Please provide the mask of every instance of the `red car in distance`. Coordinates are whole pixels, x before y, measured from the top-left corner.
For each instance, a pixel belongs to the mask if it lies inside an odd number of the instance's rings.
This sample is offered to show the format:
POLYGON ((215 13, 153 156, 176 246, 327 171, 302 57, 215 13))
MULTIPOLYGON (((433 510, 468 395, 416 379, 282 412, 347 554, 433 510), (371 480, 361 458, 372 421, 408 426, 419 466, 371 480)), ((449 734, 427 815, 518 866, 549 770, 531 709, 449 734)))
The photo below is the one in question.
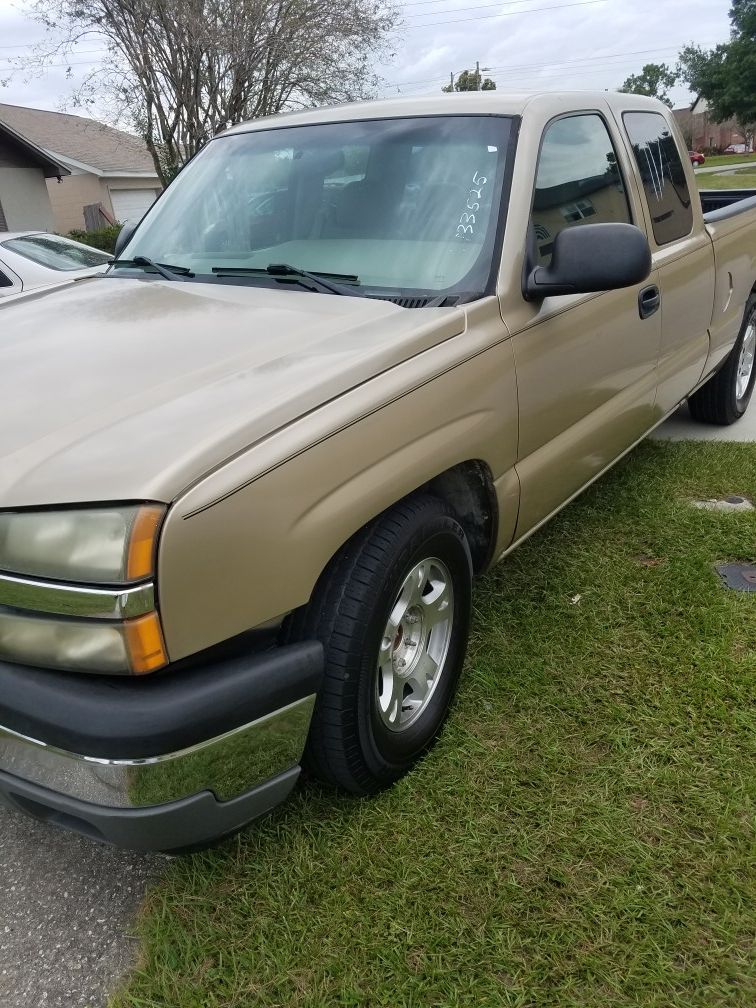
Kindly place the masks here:
POLYGON ((688 151, 692 163, 694 167, 703 165, 705 162, 705 156, 698 152, 692 151, 688 151))

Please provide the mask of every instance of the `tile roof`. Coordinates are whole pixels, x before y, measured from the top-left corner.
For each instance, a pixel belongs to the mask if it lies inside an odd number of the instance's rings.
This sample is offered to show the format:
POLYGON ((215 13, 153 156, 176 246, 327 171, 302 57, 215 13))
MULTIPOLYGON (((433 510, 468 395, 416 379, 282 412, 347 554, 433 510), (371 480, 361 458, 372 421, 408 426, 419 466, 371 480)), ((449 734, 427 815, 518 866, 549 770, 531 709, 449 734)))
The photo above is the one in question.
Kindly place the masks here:
POLYGON ((102 171, 130 173, 135 172, 154 172, 153 162, 143 142, 137 137, 92 119, 66 113, 53 112, 0 103, 0 120, 39 146, 53 153, 68 157, 102 171))

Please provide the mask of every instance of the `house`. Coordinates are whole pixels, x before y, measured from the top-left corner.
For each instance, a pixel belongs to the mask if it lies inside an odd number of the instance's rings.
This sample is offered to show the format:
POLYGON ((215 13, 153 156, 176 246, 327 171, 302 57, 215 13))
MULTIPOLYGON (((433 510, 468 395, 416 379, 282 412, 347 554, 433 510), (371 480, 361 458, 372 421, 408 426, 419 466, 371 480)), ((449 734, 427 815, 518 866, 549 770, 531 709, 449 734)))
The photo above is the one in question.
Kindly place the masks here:
POLYGON ((715 123, 711 118, 707 100, 699 95, 691 106, 674 110, 673 114, 691 150, 707 150, 716 149, 723 150, 732 144, 743 144, 747 140, 737 122, 733 119, 722 123, 715 123))
POLYGON ((64 234, 74 229, 96 229, 114 221, 139 220, 162 189, 151 157, 142 141, 130 134, 85 117, 0 103, 0 121, 35 145, 67 170, 60 184, 52 181, 47 185, 54 216, 54 230, 64 234))
POLYGON ((53 209, 48 190, 48 179, 51 186, 58 185, 69 173, 66 167, 42 149, 10 127, 0 122, 0 231, 33 230, 54 230, 55 225, 53 209))

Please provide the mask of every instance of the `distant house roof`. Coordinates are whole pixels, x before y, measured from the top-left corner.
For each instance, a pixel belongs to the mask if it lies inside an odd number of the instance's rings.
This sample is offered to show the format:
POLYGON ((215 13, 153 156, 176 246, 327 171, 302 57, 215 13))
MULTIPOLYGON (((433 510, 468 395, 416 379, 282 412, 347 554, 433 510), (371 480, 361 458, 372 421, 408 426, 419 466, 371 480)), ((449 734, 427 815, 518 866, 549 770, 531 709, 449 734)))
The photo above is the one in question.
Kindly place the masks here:
POLYGON ((137 137, 92 119, 67 113, 53 112, 0 103, 0 121, 28 139, 51 155, 70 160, 73 166, 101 175, 155 175, 154 164, 143 142, 137 137))
POLYGON ((58 178, 69 175, 70 171, 33 142, 28 137, 24 136, 12 127, 0 121, 0 136, 24 152, 29 161, 39 167, 43 172, 45 177, 58 178))

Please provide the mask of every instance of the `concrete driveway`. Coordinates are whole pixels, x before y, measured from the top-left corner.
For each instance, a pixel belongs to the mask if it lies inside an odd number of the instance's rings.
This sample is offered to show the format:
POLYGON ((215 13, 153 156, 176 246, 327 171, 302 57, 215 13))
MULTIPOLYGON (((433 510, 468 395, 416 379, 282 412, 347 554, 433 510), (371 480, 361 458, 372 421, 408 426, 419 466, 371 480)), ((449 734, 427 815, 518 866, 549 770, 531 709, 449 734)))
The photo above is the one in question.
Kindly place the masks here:
POLYGON ((678 441, 683 440, 692 440, 750 442, 756 441, 756 394, 744 417, 729 427, 724 427, 700 423, 693 421, 686 405, 680 408, 673 416, 657 429, 651 436, 658 439, 678 441))
POLYGON ((132 961, 135 949, 129 933, 146 888, 166 864, 166 858, 120 851, 34 822, 5 808, 0 808, 0 1007, 5 1008, 102 1008, 132 961))

